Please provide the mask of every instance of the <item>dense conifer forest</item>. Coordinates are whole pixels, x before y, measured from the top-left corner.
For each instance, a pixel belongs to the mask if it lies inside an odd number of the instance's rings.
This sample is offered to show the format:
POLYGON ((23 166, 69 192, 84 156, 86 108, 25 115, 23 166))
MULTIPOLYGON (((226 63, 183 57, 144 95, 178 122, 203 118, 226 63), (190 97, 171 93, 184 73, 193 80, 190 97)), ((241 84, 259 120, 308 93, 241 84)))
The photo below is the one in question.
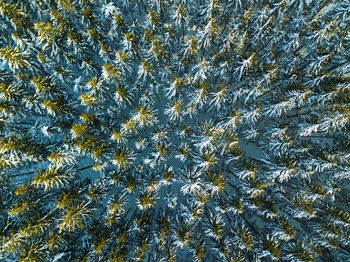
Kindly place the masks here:
POLYGON ((350 261, 350 1, 330 0, 0 0, 0 261, 40 262, 45 261, 109 261, 113 262, 152 261, 221 261, 225 262, 246 261, 350 261))

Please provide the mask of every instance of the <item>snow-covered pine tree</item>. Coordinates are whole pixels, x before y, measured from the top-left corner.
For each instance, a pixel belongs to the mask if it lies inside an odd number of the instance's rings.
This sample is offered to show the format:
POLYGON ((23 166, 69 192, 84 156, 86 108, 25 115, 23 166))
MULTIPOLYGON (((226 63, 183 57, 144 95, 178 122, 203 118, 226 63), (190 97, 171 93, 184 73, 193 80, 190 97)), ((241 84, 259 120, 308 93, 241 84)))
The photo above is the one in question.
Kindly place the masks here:
POLYGON ((350 91, 349 1, 305 0, 142 0, 136 1, 94 0, 0 0, 0 259, 7 261, 188 261, 350 261, 349 151, 350 91))

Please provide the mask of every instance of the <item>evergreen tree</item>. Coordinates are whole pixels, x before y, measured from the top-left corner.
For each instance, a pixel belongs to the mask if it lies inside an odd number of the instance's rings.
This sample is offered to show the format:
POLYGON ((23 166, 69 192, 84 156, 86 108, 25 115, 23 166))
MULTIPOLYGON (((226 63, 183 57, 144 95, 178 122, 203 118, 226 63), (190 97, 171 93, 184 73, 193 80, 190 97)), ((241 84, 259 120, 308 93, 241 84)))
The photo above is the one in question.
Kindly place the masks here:
POLYGON ((177 261, 183 259, 190 261, 350 261, 349 150, 350 141, 349 28, 350 1, 302 0, 141 0, 135 1, 99 0, 62 0, 40 1, 0 0, 0 261, 177 261))

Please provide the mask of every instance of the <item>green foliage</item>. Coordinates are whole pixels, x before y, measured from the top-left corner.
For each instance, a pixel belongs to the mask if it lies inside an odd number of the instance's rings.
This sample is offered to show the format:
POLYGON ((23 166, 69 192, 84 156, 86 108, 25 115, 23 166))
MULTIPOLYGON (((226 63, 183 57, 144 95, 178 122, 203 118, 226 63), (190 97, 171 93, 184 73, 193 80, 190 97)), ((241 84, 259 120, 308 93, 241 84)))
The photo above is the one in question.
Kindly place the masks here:
POLYGON ((11 70, 18 70, 22 69, 26 66, 29 66, 30 64, 26 57, 25 53, 19 51, 18 47, 15 47, 14 49, 10 46, 5 47, 7 48, 1 48, 0 51, 0 57, 4 63, 8 63, 9 66, 11 70))
POLYGON ((56 167, 51 165, 48 169, 44 171, 40 170, 37 171, 37 175, 35 176, 33 182, 31 183, 35 186, 40 187, 44 187, 45 191, 56 186, 60 187, 67 183, 68 179, 72 177, 72 175, 68 172, 59 167, 56 167))
POLYGON ((64 214, 63 212, 63 217, 58 225, 58 226, 61 231, 65 231, 65 230, 69 231, 73 231, 77 228, 75 227, 82 228, 83 228, 87 217, 88 216, 94 212, 85 206, 87 205, 78 204, 80 205, 75 205, 69 209, 65 209, 64 214))

